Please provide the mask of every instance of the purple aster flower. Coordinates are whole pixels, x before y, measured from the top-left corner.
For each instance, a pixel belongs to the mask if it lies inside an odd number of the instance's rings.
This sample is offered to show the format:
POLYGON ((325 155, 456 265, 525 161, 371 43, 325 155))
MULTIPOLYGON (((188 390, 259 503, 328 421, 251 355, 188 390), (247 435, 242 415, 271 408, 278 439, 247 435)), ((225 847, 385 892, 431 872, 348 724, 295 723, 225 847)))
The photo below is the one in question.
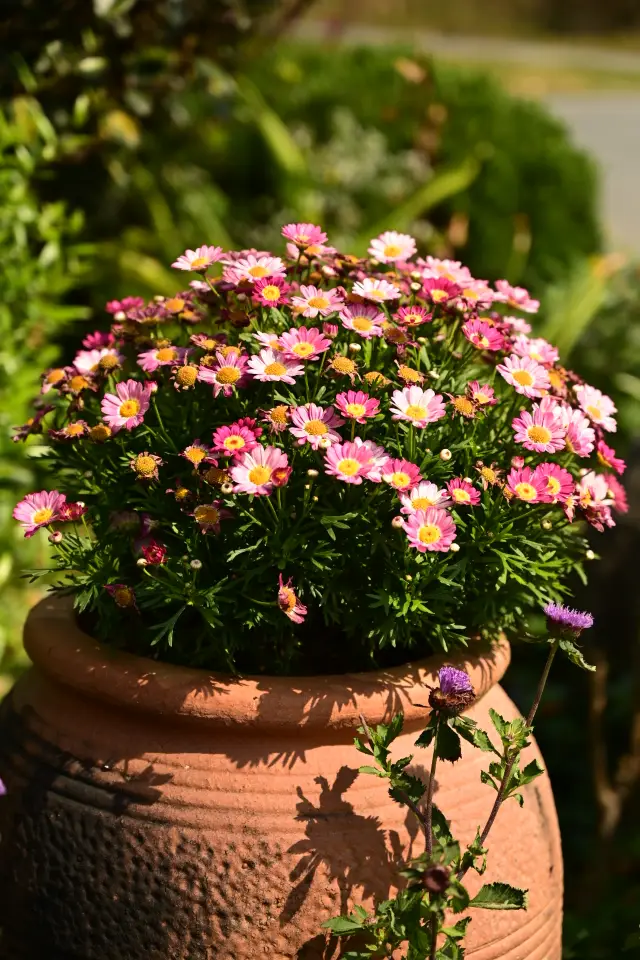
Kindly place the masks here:
POLYGON ((450 716, 455 716, 462 712, 475 701, 475 693, 469 677, 465 671, 449 666, 445 666, 439 670, 438 677, 440 686, 432 689, 429 696, 429 703, 433 710, 437 711, 450 716))
POLYGON ((446 694, 455 694, 465 692, 474 691, 468 675, 465 671, 449 666, 445 666, 439 670, 438 674, 441 691, 446 694))
POLYGON ((593 617, 590 613, 578 611, 557 603, 549 603, 543 608, 547 618, 547 625, 549 632, 553 635, 569 634, 575 637, 579 636, 583 630, 590 628, 594 623, 593 617))
POLYGON ((6 795, 6 788, 2 780, 0 778, 0 797, 6 795))

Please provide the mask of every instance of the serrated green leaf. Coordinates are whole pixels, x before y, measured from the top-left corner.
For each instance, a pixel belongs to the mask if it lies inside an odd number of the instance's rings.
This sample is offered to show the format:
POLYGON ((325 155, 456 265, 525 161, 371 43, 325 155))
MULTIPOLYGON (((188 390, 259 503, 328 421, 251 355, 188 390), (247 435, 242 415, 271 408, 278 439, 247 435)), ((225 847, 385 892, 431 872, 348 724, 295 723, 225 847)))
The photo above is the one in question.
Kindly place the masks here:
POLYGON ((566 654, 570 661, 582 669, 592 672, 596 671, 596 667, 590 664, 585 661, 582 652, 574 642, 568 639, 561 639, 559 642, 560 649, 566 654))
POLYGON ((475 722, 466 717, 460 716, 455 718, 452 722, 454 728, 462 738, 484 752, 489 752, 500 755, 492 743, 487 733, 483 729, 479 728, 475 722))
POLYGON ((489 884, 485 884, 470 902, 469 907, 500 910, 516 910, 521 909, 526 910, 528 905, 528 891, 517 888, 505 883, 498 882, 489 884))
POLYGON ((436 743, 435 748, 440 759, 448 761, 453 763, 461 758, 461 749, 460 736, 446 723, 441 722, 438 728, 436 743))
POLYGON ((364 925, 362 920, 354 915, 341 916, 330 919, 321 924, 323 929, 327 929, 338 935, 343 935, 355 933, 361 931, 364 925))
POLYGON ((382 778, 386 778, 385 772, 376 767, 367 765, 359 766, 359 773, 373 775, 382 778))

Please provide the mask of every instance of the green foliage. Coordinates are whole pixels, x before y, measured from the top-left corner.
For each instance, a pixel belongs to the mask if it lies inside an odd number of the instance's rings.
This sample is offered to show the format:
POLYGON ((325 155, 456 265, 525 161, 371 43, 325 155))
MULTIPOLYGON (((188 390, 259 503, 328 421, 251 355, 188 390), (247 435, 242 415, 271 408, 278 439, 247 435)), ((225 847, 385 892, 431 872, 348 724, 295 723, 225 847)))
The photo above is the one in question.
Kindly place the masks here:
POLYGON ((470 907, 495 910, 526 910, 528 901, 527 891, 519 889, 505 883, 485 884, 470 902, 470 907))

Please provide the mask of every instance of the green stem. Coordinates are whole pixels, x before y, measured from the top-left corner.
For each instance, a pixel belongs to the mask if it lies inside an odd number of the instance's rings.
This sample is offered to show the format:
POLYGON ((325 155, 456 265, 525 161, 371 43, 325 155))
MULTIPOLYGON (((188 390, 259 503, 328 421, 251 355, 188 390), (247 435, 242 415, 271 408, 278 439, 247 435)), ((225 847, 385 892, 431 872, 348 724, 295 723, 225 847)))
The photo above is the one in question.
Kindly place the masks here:
POLYGON ((433 835, 432 830, 433 808, 433 798, 435 783, 435 773, 438 756, 437 750, 440 719, 439 716, 436 721, 433 743, 433 752, 428 782, 425 813, 427 854, 430 860, 433 853, 433 835))

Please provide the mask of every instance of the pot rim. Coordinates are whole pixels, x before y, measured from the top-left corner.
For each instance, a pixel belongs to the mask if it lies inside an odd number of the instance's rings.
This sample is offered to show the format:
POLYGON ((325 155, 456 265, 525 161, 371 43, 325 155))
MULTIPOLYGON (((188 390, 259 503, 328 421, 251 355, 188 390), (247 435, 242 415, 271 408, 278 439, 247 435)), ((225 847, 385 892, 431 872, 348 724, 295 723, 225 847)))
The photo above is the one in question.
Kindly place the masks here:
POLYGON ((100 643, 79 628, 70 597, 45 596, 29 613, 24 628, 24 644, 37 672, 85 696, 122 709, 155 715, 198 719, 212 725, 285 729, 347 729, 351 732, 360 725, 361 712, 371 725, 388 721, 393 713, 403 709, 406 726, 418 726, 426 722, 427 687, 436 683, 438 669, 447 663, 467 671, 479 699, 502 678, 510 662, 510 645, 504 637, 475 655, 461 649, 447 656, 437 654, 396 667, 367 672, 314 676, 238 676, 169 664, 130 654, 100 643))

